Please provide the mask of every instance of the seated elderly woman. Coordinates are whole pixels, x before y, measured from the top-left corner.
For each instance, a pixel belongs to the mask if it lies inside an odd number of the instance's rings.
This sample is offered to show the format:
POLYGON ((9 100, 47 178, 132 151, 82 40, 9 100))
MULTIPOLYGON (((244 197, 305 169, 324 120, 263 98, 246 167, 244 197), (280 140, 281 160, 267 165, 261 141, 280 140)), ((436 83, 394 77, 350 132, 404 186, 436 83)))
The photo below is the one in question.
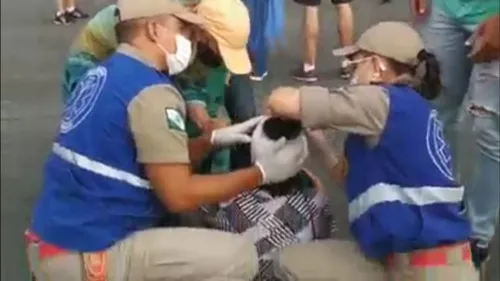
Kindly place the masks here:
MULTIPOLYGON (((335 223, 326 196, 322 194, 320 181, 308 171, 303 170, 294 176, 283 182, 263 186, 259 189, 249 193, 242 194, 231 200, 214 206, 207 206, 195 215, 198 223, 205 227, 220 229, 236 233, 240 233, 253 241, 259 254, 260 270, 255 280, 279 280, 275 273, 275 262, 274 258, 279 250, 289 245, 307 242, 314 240, 330 238, 335 230, 335 223)), ((272 117, 264 121, 260 128, 270 141, 276 141, 281 138, 294 139, 303 136, 300 122, 272 117)), ((249 166, 252 159, 248 159, 249 166)), ((258 132, 259 126, 254 133, 258 132)))

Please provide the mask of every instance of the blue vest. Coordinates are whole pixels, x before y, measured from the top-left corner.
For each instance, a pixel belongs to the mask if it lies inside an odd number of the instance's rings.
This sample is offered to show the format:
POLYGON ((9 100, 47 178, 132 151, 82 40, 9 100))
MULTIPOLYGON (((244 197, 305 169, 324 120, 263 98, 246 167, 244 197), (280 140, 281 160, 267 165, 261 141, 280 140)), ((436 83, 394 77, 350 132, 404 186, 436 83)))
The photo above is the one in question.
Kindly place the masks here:
POLYGON ((137 151, 129 126, 127 107, 137 94, 146 87, 159 84, 170 84, 169 77, 135 59, 120 53, 116 53, 100 65, 89 70, 79 83, 64 110, 59 132, 45 166, 42 193, 34 211, 32 229, 44 241, 69 250, 80 251, 96 251, 105 249, 134 232, 155 226, 165 213, 164 209, 150 187, 145 177, 142 165, 136 161, 137 151))
POLYGON ((468 222, 461 212, 460 208, 463 197, 463 186, 459 186, 454 180, 451 165, 451 158, 448 146, 443 136, 442 127, 429 103, 409 87, 403 86, 386 87, 390 103, 389 112, 385 127, 378 144, 374 147, 369 146, 365 136, 351 134, 346 141, 346 155, 349 165, 346 186, 349 205, 349 218, 351 230, 362 250, 370 257, 382 258, 391 253, 399 253, 428 248, 443 244, 467 240, 470 230, 468 222))

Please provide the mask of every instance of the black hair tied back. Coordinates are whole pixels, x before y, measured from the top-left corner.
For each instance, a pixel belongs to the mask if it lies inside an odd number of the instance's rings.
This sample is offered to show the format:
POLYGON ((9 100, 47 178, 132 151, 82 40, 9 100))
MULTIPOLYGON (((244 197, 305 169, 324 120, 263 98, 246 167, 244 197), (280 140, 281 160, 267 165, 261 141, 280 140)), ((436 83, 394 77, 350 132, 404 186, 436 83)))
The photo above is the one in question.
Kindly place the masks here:
POLYGON ((415 72, 416 76, 420 79, 420 84, 418 85, 417 90, 423 97, 429 100, 435 99, 440 93, 442 87, 440 77, 440 69, 439 64, 434 54, 427 52, 424 48, 418 53, 417 58, 419 63, 416 67, 415 72))

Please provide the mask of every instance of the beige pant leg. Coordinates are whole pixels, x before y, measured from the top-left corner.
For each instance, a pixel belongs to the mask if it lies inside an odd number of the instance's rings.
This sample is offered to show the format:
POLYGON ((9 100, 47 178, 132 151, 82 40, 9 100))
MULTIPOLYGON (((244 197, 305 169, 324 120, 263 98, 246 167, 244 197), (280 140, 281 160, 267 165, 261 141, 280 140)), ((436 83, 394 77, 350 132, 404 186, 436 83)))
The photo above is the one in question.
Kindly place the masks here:
POLYGON ((280 256, 280 262, 281 270, 285 272, 291 280, 298 281, 324 280, 327 281, 386 281, 388 277, 383 265, 377 262, 368 260, 364 256, 359 250, 355 242, 338 240, 324 240, 310 243, 293 245, 284 249, 280 256))
MULTIPOLYGON (((185 228, 157 228, 149 230, 138 232, 107 250, 106 257, 108 281, 247 281, 252 280, 258 270, 258 261, 256 249, 253 244, 242 236, 226 232, 205 229, 185 228)), ((39 263, 40 270, 36 270, 37 281, 84 281, 85 272, 81 255, 77 253, 68 253, 47 259, 39 263)))
POLYGON ((410 263, 410 254, 395 254, 392 265, 389 269, 389 273, 391 277, 390 281, 449 281, 479 281, 479 276, 474 267, 471 260, 464 260, 464 246, 466 251, 469 251, 467 243, 466 245, 459 245, 443 249, 447 255, 446 265, 428 266, 412 266, 410 263))
POLYGON ((185 228, 158 228, 139 232, 126 239, 109 250, 109 281, 199 281, 251 281, 258 271, 258 261, 256 249, 253 244, 242 236, 226 232, 205 229, 185 228))
POLYGON ((479 281, 479 274, 471 264, 471 266, 464 264, 458 264, 454 265, 450 265, 438 267, 410 267, 398 269, 394 269, 390 270, 391 281, 453 281, 479 281))
POLYGON ((69 254, 62 254, 46 260, 40 262, 40 269, 35 275, 37 281, 85 281, 83 277, 84 275, 82 260, 80 254, 73 253, 69 254))

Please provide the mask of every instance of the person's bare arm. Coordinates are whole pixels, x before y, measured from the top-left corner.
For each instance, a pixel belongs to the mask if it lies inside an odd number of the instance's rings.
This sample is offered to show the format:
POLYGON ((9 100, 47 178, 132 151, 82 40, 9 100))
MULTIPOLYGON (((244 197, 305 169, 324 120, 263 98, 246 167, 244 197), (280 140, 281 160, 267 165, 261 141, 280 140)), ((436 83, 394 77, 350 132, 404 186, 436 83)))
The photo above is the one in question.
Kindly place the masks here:
POLYGON ((146 174, 152 187, 160 199, 171 212, 182 212, 195 209, 204 204, 208 204, 226 200, 244 191, 256 188, 262 180, 261 171, 256 167, 252 167, 224 175, 205 176, 192 174, 190 158, 197 158, 197 154, 201 154, 210 147, 210 138, 206 135, 189 142, 184 126, 184 104, 182 99, 175 89, 168 86, 155 86, 142 90, 130 104, 128 110, 130 127, 136 144, 137 152, 137 161, 144 164, 146 174))
POLYGON ((428 12, 429 6, 428 0, 410 0, 410 9, 412 14, 414 18, 423 16, 424 15, 428 12))
POLYGON ((206 131, 206 128, 210 125, 211 121, 211 119, 208 113, 204 104, 196 102, 189 102, 186 107, 187 109, 187 115, 197 126, 199 128, 203 131, 206 131))
POLYGON ((347 175, 348 168, 348 164, 347 160, 345 156, 341 156, 336 164, 332 167, 330 175, 331 175, 333 179, 338 185, 342 185, 344 183, 346 175, 347 175))
POLYGON ((499 33, 500 25, 500 14, 496 14, 485 21, 477 28, 474 34, 475 38, 472 43, 472 49, 469 55, 475 63, 486 63, 500 59, 500 37, 499 33))
POLYGON ((195 166, 201 162, 204 158, 212 149, 212 145, 210 140, 211 138, 211 131, 210 131, 196 138, 188 140, 188 149, 190 162, 192 166, 195 166))

